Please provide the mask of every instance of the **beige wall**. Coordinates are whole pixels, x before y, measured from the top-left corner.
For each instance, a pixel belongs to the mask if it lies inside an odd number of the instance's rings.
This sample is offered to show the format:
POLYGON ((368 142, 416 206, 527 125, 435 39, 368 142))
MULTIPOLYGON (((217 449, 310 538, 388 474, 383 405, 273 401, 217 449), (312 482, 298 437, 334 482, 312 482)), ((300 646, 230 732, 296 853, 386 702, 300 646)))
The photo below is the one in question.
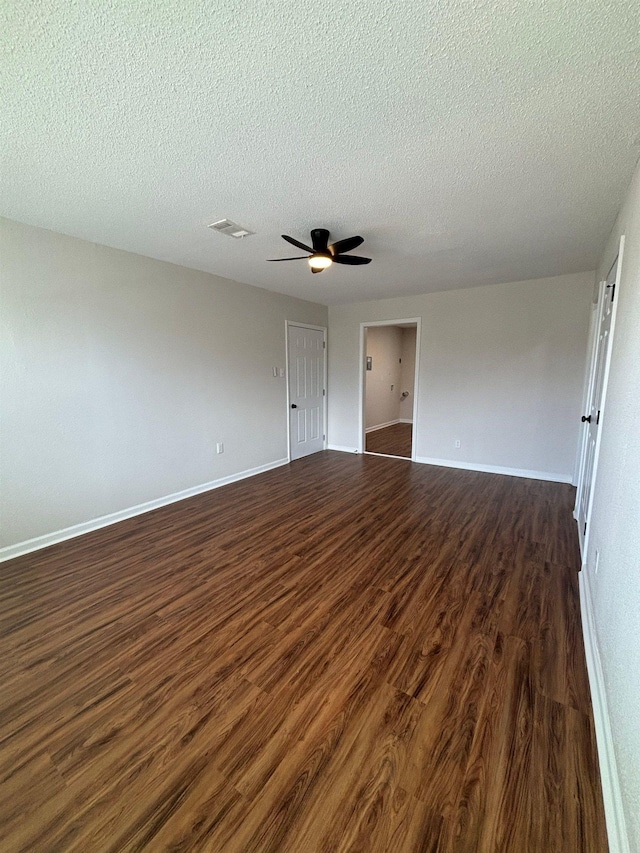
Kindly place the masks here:
POLYGON ((598 271, 598 280, 604 279, 618 251, 620 234, 626 235, 620 285, 617 293, 618 307, 605 409, 602 419, 601 446, 590 529, 586 566, 593 602, 597 640, 603 670, 614 745, 632 850, 640 850, 640 382, 640 169, 638 165, 626 200, 609 240, 598 271), (596 549, 599 553, 598 573, 594 569, 596 549))
POLYGON ((353 450, 358 447, 359 326, 364 322, 422 317, 418 413, 414 431, 417 458, 447 460, 454 464, 509 468, 570 479, 574 472, 593 272, 551 278, 330 307, 329 388, 329 445, 353 450), (460 450, 453 447, 456 439, 461 440, 460 450))
POLYGON ((365 371, 366 388, 365 427, 369 429, 375 427, 396 422, 399 418, 402 346, 402 330, 394 326, 383 326, 366 329, 366 355, 372 357, 372 371, 365 371))
POLYGON ((0 547, 11 545, 285 458, 287 454, 286 380, 272 377, 272 367, 285 365, 285 319, 326 326, 327 308, 199 272, 1 219, 2 301, 0 472, 2 478, 0 547), (216 442, 224 442, 224 454, 216 455, 216 442))

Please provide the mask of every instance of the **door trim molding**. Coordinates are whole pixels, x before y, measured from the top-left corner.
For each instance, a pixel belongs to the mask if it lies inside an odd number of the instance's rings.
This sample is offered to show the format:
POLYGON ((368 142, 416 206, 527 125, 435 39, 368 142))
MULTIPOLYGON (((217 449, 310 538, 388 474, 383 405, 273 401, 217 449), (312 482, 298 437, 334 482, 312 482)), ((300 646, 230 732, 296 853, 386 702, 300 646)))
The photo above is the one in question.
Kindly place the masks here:
POLYGON ((287 461, 291 463, 291 440, 290 417, 290 394, 289 379, 290 375, 289 352, 289 330, 290 326, 315 330, 323 332, 324 351, 323 368, 323 387, 325 392, 323 399, 323 433, 325 437, 323 441, 323 449, 328 449, 328 421, 327 417, 328 411, 328 356, 327 327, 290 320, 285 320, 285 358, 286 408, 287 448, 287 461))
MULTIPOLYGON (((358 447, 356 452, 365 453, 366 444, 365 393, 366 386, 365 355, 365 330, 370 327, 391 326, 396 326, 400 324, 416 324, 416 351, 414 377, 413 424, 417 425, 417 419, 419 391, 419 375, 421 331, 421 317, 414 317, 410 318, 403 318, 361 322, 359 336, 359 416, 358 447)), ((412 451, 411 460, 416 462, 416 433, 415 428, 412 435, 412 451)))
POLYGON ((595 628, 592 598, 588 573, 583 569, 579 574, 580 608, 587 669, 590 686, 601 782, 610 853, 631 853, 625 818, 608 708, 604 678, 595 628))

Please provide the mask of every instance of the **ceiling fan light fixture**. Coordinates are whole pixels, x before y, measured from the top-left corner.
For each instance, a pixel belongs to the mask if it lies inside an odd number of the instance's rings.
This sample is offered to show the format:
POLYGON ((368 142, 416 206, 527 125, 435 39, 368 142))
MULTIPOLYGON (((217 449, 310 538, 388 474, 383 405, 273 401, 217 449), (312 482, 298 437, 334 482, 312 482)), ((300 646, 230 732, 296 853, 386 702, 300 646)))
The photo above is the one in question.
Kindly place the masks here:
POLYGON ((307 245, 288 235, 281 235, 284 240, 299 249, 309 253, 309 255, 284 258, 276 258, 268 259, 269 262, 276 262, 306 259, 313 273, 319 273, 334 263, 344 265, 356 266, 370 263, 372 259, 359 256, 347 254, 353 249, 361 245, 364 241, 363 236, 354 236, 342 239, 329 245, 330 232, 326 229, 320 228, 315 228, 310 231, 312 246, 307 245))
POLYGON ((328 268, 332 263, 332 258, 327 254, 317 253, 312 255, 308 259, 308 263, 312 269, 321 270, 328 268))

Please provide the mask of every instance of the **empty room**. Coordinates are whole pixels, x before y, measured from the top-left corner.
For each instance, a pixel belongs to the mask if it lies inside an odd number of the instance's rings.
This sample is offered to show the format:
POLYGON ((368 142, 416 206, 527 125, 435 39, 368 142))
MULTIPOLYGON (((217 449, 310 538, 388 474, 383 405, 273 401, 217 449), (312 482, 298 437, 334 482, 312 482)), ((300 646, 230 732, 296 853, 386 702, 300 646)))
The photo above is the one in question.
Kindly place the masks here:
POLYGON ((634 853, 640 849, 640 8, 632 1, 434 0, 327 2, 26 1, 3 4, 0 169, 0 851, 10 853, 634 853))

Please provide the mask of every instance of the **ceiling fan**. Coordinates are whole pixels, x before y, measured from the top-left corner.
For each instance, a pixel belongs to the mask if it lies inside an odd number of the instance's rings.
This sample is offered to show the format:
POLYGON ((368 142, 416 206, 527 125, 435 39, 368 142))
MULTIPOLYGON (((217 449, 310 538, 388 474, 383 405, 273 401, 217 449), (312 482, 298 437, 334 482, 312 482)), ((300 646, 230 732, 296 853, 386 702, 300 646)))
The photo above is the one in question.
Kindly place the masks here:
POLYGON ((281 235, 286 241, 301 249, 311 253, 309 256, 299 256, 291 258, 269 259, 274 262, 303 259, 307 259, 313 273, 319 273, 334 263, 352 265, 361 265, 370 263, 371 259, 358 256, 344 254, 364 243, 364 237, 356 236, 340 240, 330 245, 328 243, 330 233, 327 229, 317 228, 311 230, 312 248, 287 235, 281 235))

